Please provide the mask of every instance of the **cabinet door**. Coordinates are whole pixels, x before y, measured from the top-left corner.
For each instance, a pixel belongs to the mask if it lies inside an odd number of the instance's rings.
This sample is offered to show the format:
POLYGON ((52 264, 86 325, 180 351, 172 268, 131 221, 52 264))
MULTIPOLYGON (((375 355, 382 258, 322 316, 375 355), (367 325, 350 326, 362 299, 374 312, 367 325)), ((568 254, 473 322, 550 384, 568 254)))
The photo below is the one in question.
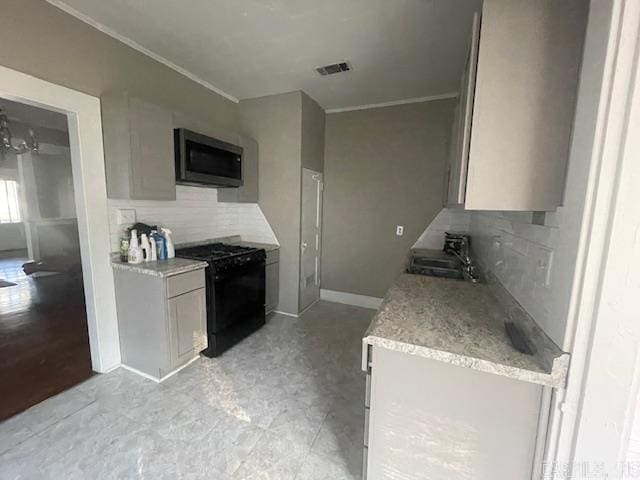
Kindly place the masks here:
POLYGON ((481 35, 474 106, 465 207, 470 210, 549 211, 561 205, 574 116, 582 48, 589 3, 582 0, 488 0, 483 3, 481 35))
POLYGON ((207 347, 206 322, 206 304, 205 289, 199 289, 168 299, 169 308, 171 357, 172 368, 176 368, 197 356, 199 352, 207 347))
POLYGON ((393 472, 393 479, 500 480, 531 479, 538 428, 541 394, 541 386, 533 384, 380 347, 374 347, 368 437, 368 478, 374 480, 390 478, 387 472, 393 472))
POLYGON ((266 277, 265 284, 265 308, 266 312, 274 311, 277 306, 279 294, 279 263, 277 262, 266 265, 265 270, 266 277))
POLYGON ((480 15, 476 13, 473 20, 472 35, 467 57, 466 67, 461 80, 460 95, 454 120, 454 132, 452 136, 452 161, 449 173, 447 195, 447 205, 463 205, 465 200, 472 119, 479 45, 480 25, 480 15))
POLYGON ((131 199, 161 200, 175 200, 176 196, 173 136, 173 118, 171 112, 160 107, 131 97, 129 101, 129 108, 131 136, 131 199))

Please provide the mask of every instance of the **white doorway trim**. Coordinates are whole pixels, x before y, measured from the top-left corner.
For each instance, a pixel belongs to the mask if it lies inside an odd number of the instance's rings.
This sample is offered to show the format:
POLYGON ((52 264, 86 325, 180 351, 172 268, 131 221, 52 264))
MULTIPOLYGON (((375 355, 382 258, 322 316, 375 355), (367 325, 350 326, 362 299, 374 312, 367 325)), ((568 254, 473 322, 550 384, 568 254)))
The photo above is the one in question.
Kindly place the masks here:
POLYGON ((102 136, 100 102, 98 98, 64 87, 0 66, 0 97, 63 113, 67 115, 80 244, 92 365, 96 372, 106 372, 120 364, 120 354, 113 280, 110 262, 109 224, 102 136))
POLYGON ((324 178, 323 173, 303 167, 301 171, 301 197, 300 220, 300 255, 299 264, 298 311, 299 315, 320 299, 322 240, 322 219, 324 178), (312 260, 313 277, 311 282, 308 282, 311 269, 309 260, 312 260))
MULTIPOLYGON (((562 470, 571 466, 593 472, 602 468, 610 478, 633 478, 620 475, 629 451, 630 428, 638 409, 638 388, 640 384, 640 325, 638 321, 637 297, 640 285, 637 273, 640 269, 640 204, 637 199, 640 177, 640 71, 640 3, 635 0, 592 0, 585 53, 594 54, 590 66, 602 61, 604 65, 601 85, 588 84, 585 91, 589 101, 596 102, 591 167, 569 317, 566 349, 572 352, 567 391, 558 393, 546 454, 547 465, 562 470)), ((544 478, 569 478, 560 474, 544 478)))

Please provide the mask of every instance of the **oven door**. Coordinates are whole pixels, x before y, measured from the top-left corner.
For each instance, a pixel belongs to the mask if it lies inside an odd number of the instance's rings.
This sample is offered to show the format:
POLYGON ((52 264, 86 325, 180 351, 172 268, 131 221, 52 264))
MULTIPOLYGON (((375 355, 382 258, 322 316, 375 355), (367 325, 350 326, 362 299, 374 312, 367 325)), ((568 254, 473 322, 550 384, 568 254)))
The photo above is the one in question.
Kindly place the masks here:
POLYGON ((214 306, 213 315, 209 315, 209 333, 217 333, 243 322, 254 321, 265 316, 265 260, 234 267, 222 272, 215 272, 212 276, 212 297, 211 302, 214 306))

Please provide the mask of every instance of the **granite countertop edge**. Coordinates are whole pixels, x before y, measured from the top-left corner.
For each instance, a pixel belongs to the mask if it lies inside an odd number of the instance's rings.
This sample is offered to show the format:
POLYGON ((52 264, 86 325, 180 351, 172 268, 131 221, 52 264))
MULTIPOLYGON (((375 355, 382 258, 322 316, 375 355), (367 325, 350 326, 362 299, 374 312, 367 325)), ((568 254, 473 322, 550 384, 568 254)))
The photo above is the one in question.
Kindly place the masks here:
POLYGON ((164 261, 146 262, 138 264, 131 264, 112 259, 111 264, 114 270, 128 271, 139 274, 164 278, 203 269, 207 267, 207 262, 202 261, 178 258, 175 258, 164 261))
POLYGON ((363 344, 381 347, 390 350, 409 354, 487 373, 554 388, 563 388, 568 368, 569 355, 565 353, 556 359, 551 373, 537 372, 464 355, 399 341, 368 334, 363 340, 363 344))
POLYGON ((517 322, 524 322, 526 333, 535 336, 531 339, 538 351, 535 356, 523 361, 524 357, 511 346, 507 347, 506 334, 502 333, 502 322, 507 319, 514 320, 513 307, 509 299, 502 298, 498 289, 498 296, 494 287, 486 286, 476 290, 477 285, 464 282, 447 280, 408 274, 402 274, 387 293, 377 312, 363 336, 363 344, 380 347, 483 372, 553 388, 565 388, 571 354, 562 351, 546 336, 531 317, 521 318, 517 322), (452 342, 451 349, 447 349, 447 343, 437 345, 428 339, 444 325, 453 327, 456 334, 463 332, 455 329, 459 319, 443 321, 438 315, 445 311, 423 310, 428 304, 451 303, 451 295, 457 295, 459 303, 471 302, 497 306, 505 318, 497 315, 493 306, 491 317, 485 317, 480 310, 477 316, 464 318, 467 325, 466 335, 470 335, 469 344, 478 344, 473 339, 478 335, 489 335, 485 347, 490 349, 482 357, 496 356, 498 358, 481 358, 460 350, 467 339, 460 340, 459 334, 448 339, 452 342), (499 344, 492 344, 497 340, 495 328, 499 328, 500 334, 506 337, 499 344), (495 355, 496 351, 504 353, 512 349, 513 355, 495 355), (477 323, 479 330, 469 330, 469 320, 472 326, 477 323), (493 324, 494 330, 487 332, 483 327, 493 324), (472 295, 468 299, 459 295, 472 295), (433 320, 428 319, 434 314, 433 320))

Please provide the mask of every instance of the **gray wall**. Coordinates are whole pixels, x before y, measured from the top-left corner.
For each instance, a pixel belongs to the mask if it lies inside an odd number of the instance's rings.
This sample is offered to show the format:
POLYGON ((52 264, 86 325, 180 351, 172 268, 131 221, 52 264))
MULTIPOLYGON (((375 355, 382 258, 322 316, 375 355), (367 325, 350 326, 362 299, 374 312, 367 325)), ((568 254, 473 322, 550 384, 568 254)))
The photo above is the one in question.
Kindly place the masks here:
POLYGON ((302 143, 301 147, 302 163, 302 167, 319 172, 324 172, 324 151, 325 129, 325 111, 310 97, 302 91, 302 143))
POLYGON ((136 96, 197 117, 223 127, 233 129, 237 126, 237 104, 209 90, 145 55, 106 35, 55 7, 41 0, 2 0, 2 27, 0 33, 0 65, 24 72, 45 80, 96 96, 111 90, 125 90, 136 96))
POLYGON ((300 91, 285 94, 263 97, 240 102, 240 118, 243 131, 259 143, 259 203, 280 244, 280 294, 277 310, 294 314, 298 313, 300 219, 301 173, 301 110, 302 96, 300 91))
POLYGON ((8 223, 4 224, 0 224, 0 251, 26 249, 27 245, 23 223, 8 223))
POLYGON ((322 288, 331 290, 378 297, 382 297, 395 278, 404 268, 409 249, 442 208, 443 177, 455 102, 450 99, 358 111, 328 114, 326 118, 324 216, 322 271, 322 288), (396 225, 404 225, 404 237, 395 236, 396 225))

